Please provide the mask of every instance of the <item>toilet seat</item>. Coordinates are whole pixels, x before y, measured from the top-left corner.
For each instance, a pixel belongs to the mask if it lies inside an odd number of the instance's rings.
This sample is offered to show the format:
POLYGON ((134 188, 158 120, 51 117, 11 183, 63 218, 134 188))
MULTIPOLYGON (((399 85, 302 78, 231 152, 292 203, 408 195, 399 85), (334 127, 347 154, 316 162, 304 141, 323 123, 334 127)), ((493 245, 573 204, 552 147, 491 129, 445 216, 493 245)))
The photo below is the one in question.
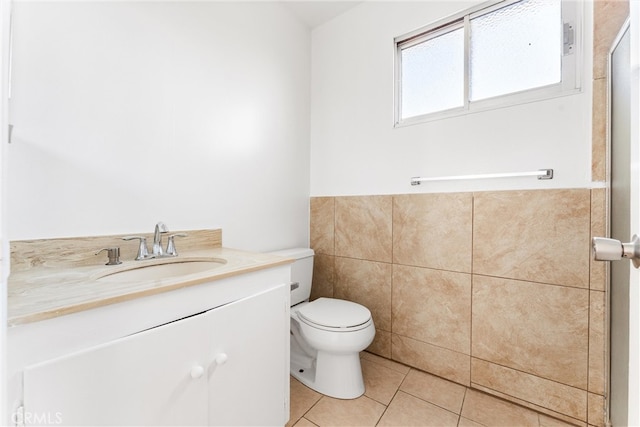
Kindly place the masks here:
POLYGON ((371 313, 367 308, 354 302, 337 299, 327 298, 320 298, 301 307, 296 311, 299 319, 306 324, 312 327, 325 330, 337 332, 346 332, 359 330, 368 327, 371 322, 371 313))

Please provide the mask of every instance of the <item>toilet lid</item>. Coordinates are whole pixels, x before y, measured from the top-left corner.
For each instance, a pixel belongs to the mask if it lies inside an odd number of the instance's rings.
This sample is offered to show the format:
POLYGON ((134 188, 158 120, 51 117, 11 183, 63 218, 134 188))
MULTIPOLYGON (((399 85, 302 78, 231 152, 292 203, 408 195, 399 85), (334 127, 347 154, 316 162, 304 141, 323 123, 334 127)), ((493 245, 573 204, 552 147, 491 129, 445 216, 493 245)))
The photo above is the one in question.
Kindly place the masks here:
POLYGON ((371 313, 367 308, 359 304, 352 302, 338 299, 326 298, 320 298, 298 309, 298 314, 302 320, 321 326, 333 328, 349 328, 364 324, 371 319, 371 313))

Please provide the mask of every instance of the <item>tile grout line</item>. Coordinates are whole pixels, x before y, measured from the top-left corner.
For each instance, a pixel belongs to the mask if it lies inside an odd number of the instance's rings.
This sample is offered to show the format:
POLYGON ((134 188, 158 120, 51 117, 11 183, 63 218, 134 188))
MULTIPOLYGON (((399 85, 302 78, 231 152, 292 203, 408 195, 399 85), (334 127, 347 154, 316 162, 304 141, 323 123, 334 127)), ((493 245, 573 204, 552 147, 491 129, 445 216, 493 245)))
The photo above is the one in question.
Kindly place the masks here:
MULTIPOLYGON (((471 197, 471 264, 470 287, 469 326, 469 384, 471 384, 472 370, 473 350, 473 300, 474 278, 474 233, 475 211, 475 193, 471 192, 471 197)), ((465 391, 465 398, 466 396, 466 389, 465 391)), ((464 403, 464 397, 463 399, 463 405, 464 403)), ((461 411, 462 413, 462 406, 461 411)))
MULTIPOLYGON (((296 422, 297 423, 303 418, 305 418, 308 413, 325 397, 325 395, 321 395, 321 397, 305 412, 302 415, 296 422)), ((308 420, 314 424, 316 424, 312 421, 307 418, 307 420, 308 420)))
POLYGON ((385 409, 376 423, 376 427, 380 422, 381 421, 388 410, 392 402, 393 402, 397 395, 400 390, 401 385, 403 384, 407 377, 408 373, 404 375, 403 379, 400 384, 396 389, 392 397, 389 402, 389 404, 385 405, 385 409))
MULTIPOLYGON (((395 270, 394 263, 394 229, 395 231, 394 222, 395 206, 396 196, 392 196, 392 210, 391 223, 392 227, 391 244, 391 269, 390 292, 390 297, 389 308, 390 312, 389 351, 389 355, 391 360, 393 360, 393 341, 394 319, 393 301, 394 287, 394 274, 395 270)), ((406 373, 403 382, 406 378, 406 373)), ((394 396, 395 399, 395 393, 394 396)))

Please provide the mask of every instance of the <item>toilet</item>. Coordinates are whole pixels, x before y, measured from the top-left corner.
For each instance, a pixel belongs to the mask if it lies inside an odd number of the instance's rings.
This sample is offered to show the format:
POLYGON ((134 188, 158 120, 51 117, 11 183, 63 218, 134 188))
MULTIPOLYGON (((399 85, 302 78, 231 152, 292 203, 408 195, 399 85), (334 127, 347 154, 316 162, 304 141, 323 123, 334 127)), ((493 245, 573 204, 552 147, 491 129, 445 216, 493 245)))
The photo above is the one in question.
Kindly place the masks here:
POLYGON ((310 388, 328 396, 343 399, 355 399, 365 392, 359 353, 370 345, 375 335, 375 327, 369 310, 360 304, 339 299, 329 298, 318 298, 310 303, 314 251, 306 248, 297 248, 273 252, 272 254, 294 259, 291 269, 292 289, 291 293, 290 360, 290 374, 310 388))

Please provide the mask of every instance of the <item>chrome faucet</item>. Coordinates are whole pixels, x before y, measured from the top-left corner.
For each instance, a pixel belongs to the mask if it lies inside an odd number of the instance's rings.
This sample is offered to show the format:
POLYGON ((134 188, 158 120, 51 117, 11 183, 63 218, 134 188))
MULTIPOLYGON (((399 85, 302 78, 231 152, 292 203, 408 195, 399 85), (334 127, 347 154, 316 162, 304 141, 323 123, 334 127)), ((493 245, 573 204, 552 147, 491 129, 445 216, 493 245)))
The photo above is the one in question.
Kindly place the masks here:
POLYGON ((162 246, 162 234, 169 231, 166 225, 162 222, 158 222, 155 226, 153 246, 152 253, 154 257, 159 257, 163 256, 164 252, 162 246))
POLYGON ((186 237, 188 234, 180 233, 170 235, 168 239, 166 252, 162 249, 162 234, 166 233, 169 231, 166 225, 162 222, 158 222, 155 227, 152 253, 150 254, 147 248, 147 241, 145 236, 127 236, 123 237, 123 240, 130 240, 139 239, 139 246, 137 255, 135 259, 137 261, 155 258, 174 257, 178 256, 174 241, 174 237, 186 237))

